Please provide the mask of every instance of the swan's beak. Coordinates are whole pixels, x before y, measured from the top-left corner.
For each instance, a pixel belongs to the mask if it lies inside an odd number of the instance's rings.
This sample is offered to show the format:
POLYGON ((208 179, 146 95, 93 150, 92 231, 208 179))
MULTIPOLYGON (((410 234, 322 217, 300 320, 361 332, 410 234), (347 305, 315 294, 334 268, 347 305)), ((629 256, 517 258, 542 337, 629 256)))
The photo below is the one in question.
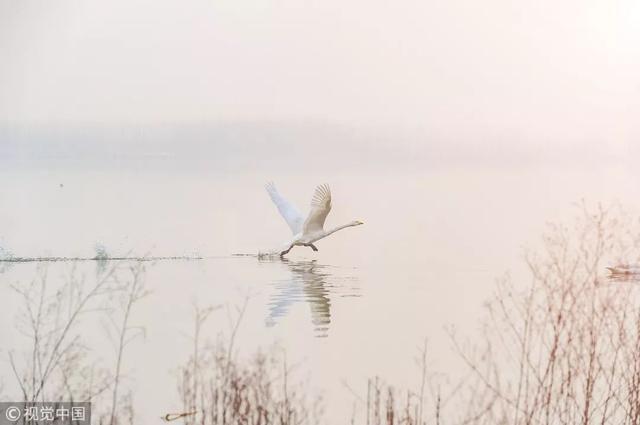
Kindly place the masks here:
POLYGON ((357 220, 356 223, 356 225, 360 225, 364 224, 364 222, 357 220))

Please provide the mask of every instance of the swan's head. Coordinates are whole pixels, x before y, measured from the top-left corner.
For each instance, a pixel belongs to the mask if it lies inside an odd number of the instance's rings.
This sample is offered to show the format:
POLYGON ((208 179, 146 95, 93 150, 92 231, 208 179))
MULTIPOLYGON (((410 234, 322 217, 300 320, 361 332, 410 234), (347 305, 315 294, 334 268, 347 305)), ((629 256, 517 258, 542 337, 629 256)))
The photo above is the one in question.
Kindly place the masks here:
POLYGON ((364 224, 364 222, 358 220, 355 220, 349 224, 351 224, 351 226, 356 226, 364 224))

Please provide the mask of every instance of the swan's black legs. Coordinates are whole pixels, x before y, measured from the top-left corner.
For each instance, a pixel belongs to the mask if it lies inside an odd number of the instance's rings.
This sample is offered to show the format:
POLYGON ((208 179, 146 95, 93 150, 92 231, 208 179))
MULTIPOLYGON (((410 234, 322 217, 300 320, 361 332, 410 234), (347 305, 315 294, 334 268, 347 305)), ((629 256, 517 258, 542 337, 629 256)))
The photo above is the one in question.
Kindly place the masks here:
MULTIPOLYGON (((280 258, 282 258, 291 251, 291 250, 294 246, 295 245, 291 245, 289 248, 281 252, 280 253, 280 258)), ((304 246, 307 246, 311 248, 312 250, 317 252, 318 250, 318 249, 314 244, 310 243, 308 244, 304 244, 304 246)))
POLYGON ((290 251, 293 247, 295 245, 291 245, 287 250, 281 252, 280 254, 280 258, 283 258, 284 256, 285 255, 290 252, 290 251))

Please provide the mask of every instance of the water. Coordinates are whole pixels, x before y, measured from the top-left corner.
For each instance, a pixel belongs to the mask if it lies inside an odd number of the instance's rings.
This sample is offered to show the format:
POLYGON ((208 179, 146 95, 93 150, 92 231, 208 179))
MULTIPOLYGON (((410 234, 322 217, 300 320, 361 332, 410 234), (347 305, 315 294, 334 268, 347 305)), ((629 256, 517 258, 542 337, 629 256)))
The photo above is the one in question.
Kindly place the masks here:
MULTIPOLYGON (((0 172, 4 184, 0 189, 0 244, 17 256, 93 256, 97 245, 113 256, 203 256, 200 260, 152 261, 146 264, 145 282, 150 294, 137 305, 130 320, 146 332, 127 347, 124 366, 127 383, 135 392, 135 407, 141 423, 151 423, 166 412, 181 410, 176 388, 177 368, 190 355, 194 306, 217 306, 203 333, 211 339, 221 332, 228 334, 238 309, 247 299, 247 308, 239 327, 236 348, 244 355, 275 343, 285 351, 301 377, 308 380, 308 391, 325 393, 328 420, 338 423, 349 417, 355 397, 347 387, 363 395, 368 377, 379 375, 401 386, 418 386, 416 356, 424 338, 428 338, 430 363, 432 369, 453 373, 461 366, 451 354, 450 340, 443 328, 449 325, 473 339, 483 310, 483 301, 491 295, 496 278, 507 272, 523 285, 529 283, 522 259, 525 249, 535 249, 547 221, 568 219, 577 214, 574 203, 582 198, 603 204, 618 200, 633 210, 639 198, 638 173, 634 167, 607 163, 550 163, 504 164, 444 163, 431 166, 405 168, 395 165, 376 171, 372 164, 361 165, 355 154, 347 166, 324 173, 321 167, 284 169, 277 166, 244 167, 194 167, 153 159, 94 165, 71 160, 49 159, 10 161, 0 172), (366 225, 343 230, 318 243, 319 252, 296 246, 286 260, 258 258, 250 254, 279 245, 290 237, 288 229, 262 187, 267 180, 274 180, 282 193, 305 211, 315 186, 326 181, 332 186, 333 208, 327 220, 328 226, 359 219, 366 225)), ((21 305, 10 284, 30 281, 45 269, 52 289, 63 283, 72 272, 92 280, 104 265, 89 263, 12 264, 0 273, 0 296, 5 306, 0 313, 0 374, 4 397, 18 397, 17 388, 9 366, 8 352, 20 352, 28 340, 14 325, 21 305)), ((81 324, 94 338, 97 356, 108 362, 114 354, 101 340, 103 324, 88 319, 81 324)))

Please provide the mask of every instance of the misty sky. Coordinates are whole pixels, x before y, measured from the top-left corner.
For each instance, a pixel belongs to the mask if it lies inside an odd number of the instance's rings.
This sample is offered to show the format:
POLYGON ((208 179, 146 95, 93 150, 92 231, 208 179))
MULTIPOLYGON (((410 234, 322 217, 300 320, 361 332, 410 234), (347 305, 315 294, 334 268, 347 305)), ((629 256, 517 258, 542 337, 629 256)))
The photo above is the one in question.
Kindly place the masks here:
POLYGON ((277 121, 304 120, 417 128, 430 134, 482 139, 500 136, 522 141, 571 142, 587 141, 621 147, 639 139, 640 127, 640 3, 634 0, 408 0, 396 1, 366 0, 238 0, 170 1, 165 0, 57 1, 0 0, 0 123, 24 125, 96 123, 110 125, 268 120, 277 121))

